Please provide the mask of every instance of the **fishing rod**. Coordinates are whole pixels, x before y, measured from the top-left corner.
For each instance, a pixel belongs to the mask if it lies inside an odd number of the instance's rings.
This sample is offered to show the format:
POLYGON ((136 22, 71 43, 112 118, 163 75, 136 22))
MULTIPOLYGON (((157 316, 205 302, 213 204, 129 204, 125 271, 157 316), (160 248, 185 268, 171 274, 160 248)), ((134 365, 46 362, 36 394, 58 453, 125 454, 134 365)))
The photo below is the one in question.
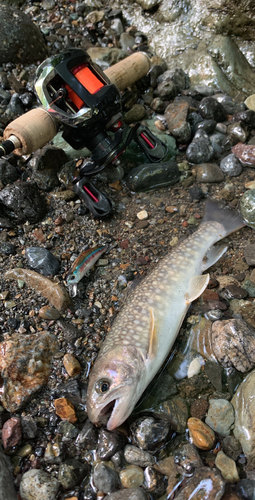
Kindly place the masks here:
POLYGON ((140 52, 135 53, 104 71, 92 61, 88 53, 82 49, 69 49, 59 54, 48 58, 38 68, 35 80, 35 90, 43 106, 31 110, 10 123, 4 131, 4 141, 0 146, 0 156, 8 155, 12 152, 18 155, 27 155, 42 147, 54 138, 60 126, 63 131, 62 137, 73 149, 78 150, 86 147, 92 152, 89 161, 85 159, 80 169, 79 174, 73 181, 74 190, 83 201, 94 217, 106 217, 112 210, 111 200, 103 193, 99 191, 90 179, 110 164, 116 164, 118 158, 125 150, 134 138, 151 162, 160 162, 166 157, 168 150, 167 146, 146 127, 138 123, 132 128, 124 124, 122 120, 122 105, 121 92, 145 75, 150 70, 150 60, 146 53, 140 52))

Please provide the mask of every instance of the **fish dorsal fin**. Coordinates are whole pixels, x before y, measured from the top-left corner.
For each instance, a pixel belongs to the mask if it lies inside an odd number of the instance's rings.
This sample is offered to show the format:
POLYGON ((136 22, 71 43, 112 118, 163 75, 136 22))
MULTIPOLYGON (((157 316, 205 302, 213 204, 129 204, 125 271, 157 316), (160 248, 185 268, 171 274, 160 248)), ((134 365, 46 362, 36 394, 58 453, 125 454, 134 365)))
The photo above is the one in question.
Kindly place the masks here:
POLYGON ((210 276, 211 275, 207 274, 206 275, 202 275, 194 276, 190 279, 189 284, 188 292, 185 295, 186 303, 189 304, 200 296, 207 286, 209 281, 210 276))
POLYGON ((147 358, 151 358, 155 356, 156 355, 155 351, 156 347, 156 337, 155 324, 155 320, 154 315, 153 308, 150 308, 150 323, 149 342, 148 349, 147 358))
POLYGON ((210 267, 218 261, 221 257, 227 250, 227 245, 220 245, 218 246, 214 246, 210 247, 205 256, 203 262, 202 267, 202 271, 204 271, 210 267))

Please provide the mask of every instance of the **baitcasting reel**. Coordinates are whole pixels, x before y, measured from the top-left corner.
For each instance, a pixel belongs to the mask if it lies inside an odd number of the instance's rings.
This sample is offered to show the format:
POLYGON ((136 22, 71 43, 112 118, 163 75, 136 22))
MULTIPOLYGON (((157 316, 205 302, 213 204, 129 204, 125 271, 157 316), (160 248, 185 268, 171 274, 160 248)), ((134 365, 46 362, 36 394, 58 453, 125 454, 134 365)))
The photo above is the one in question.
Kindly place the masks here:
POLYGON ((87 147, 91 152, 91 161, 85 161, 78 177, 74 179, 74 189, 94 216, 101 217, 108 215, 112 209, 112 204, 109 198, 98 190, 88 179, 103 169, 107 164, 116 162, 118 157, 134 139, 152 162, 162 161, 167 153, 167 146, 156 137, 152 133, 148 128, 138 124, 132 129, 121 122, 122 112, 121 96, 118 89, 107 77, 98 65, 94 64, 89 56, 83 49, 69 49, 57 56, 50 57, 39 66, 36 77, 35 88, 39 98, 47 111, 62 124, 64 140, 77 150, 87 147))

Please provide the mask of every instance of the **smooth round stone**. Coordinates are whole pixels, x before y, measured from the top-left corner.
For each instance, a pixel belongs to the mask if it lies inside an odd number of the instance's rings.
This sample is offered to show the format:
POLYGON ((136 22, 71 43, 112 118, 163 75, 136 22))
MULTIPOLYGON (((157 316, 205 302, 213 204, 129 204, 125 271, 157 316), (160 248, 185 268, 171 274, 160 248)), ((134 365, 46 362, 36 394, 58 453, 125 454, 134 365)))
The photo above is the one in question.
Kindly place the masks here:
POLYGON ((31 469, 24 473, 21 480, 20 487, 20 493, 22 500, 29 500, 33 498, 33 500, 41 500, 43 497, 43 500, 55 500, 59 489, 60 484, 58 480, 56 479, 50 474, 45 471, 36 469, 31 469))
POLYGON ((234 413, 234 409, 231 403, 224 399, 211 399, 208 404, 210 404, 205 422, 209 427, 222 436, 226 436, 230 434, 231 428, 234 422, 235 418, 234 413))
POLYGON ((31 454, 32 452, 32 446, 29 444, 27 444, 21 448, 17 453, 18 456, 23 458, 31 454))
POLYGON ((49 320, 55 320, 60 318, 60 314, 56 309, 45 305, 39 310, 39 316, 44 319, 49 320))
POLYGON ((243 217, 248 226, 255 228, 255 189, 253 189, 245 192, 242 197, 240 203, 240 210, 243 217))
POLYGON ((48 250, 44 248, 38 247, 30 247, 26 249, 25 254, 28 261, 28 265, 32 268, 41 273, 45 276, 53 275, 57 274, 60 267, 60 263, 58 259, 48 250))
POLYGON ((197 178, 197 182, 211 183, 218 182, 222 182, 224 179, 224 175, 220 168, 215 164, 213 163, 200 163, 202 164, 196 166, 195 169, 196 174, 197 178))
POLYGON ((222 104, 218 102, 215 98, 208 96, 210 97, 207 97, 203 98, 199 106, 199 111, 201 115, 204 119, 213 119, 217 121, 215 122, 220 122, 224 121, 227 117, 227 113, 224 108, 222 104))
POLYGON ((125 459, 128 463, 142 467, 146 467, 154 464, 155 462, 155 457, 154 457, 147 452, 136 447, 137 446, 127 445, 124 450, 124 455, 125 459))
POLYGON ((96 488, 104 493, 110 493, 112 492, 118 487, 119 483, 119 477, 117 473, 111 468, 105 464, 101 462, 95 466, 93 474, 93 478, 96 488))
POLYGON ((137 420, 131 424, 130 428, 131 432, 131 438, 134 444, 143 449, 148 450, 153 450, 166 439, 170 429, 170 423, 163 420, 157 420, 152 417, 142 417, 137 420))
POLYGON ((220 167, 224 174, 231 176, 237 176, 241 174, 242 170, 242 166, 238 159, 234 154, 230 154, 221 160, 220 165, 220 167))
POLYGON ((201 420, 194 417, 190 417, 187 422, 190 436, 194 445, 198 448, 202 450, 209 450, 213 447, 215 440, 215 435, 213 430, 205 423, 201 420))
POLYGON ((137 488, 142 485, 144 480, 144 476, 143 469, 140 467, 133 465, 132 465, 120 472, 120 477, 121 483, 124 488, 137 488))
POLYGON ((226 482, 234 483, 239 481, 240 480, 236 466, 236 465, 235 461, 227 456, 223 451, 219 451, 217 455, 216 456, 215 463, 216 467, 220 470, 223 478, 226 482))
POLYGON ((251 95, 244 101, 244 103, 250 110, 251 110, 255 111, 255 94, 251 95))

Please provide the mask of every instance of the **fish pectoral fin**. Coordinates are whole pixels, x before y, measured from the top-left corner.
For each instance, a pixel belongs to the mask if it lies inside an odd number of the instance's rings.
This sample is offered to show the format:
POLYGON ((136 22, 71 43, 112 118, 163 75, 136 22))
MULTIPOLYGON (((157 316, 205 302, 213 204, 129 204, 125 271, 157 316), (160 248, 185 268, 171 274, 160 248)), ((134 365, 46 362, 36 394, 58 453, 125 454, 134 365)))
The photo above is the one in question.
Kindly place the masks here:
POLYGON ((148 349, 147 358, 151 358, 155 356, 156 354, 156 339, 155 320, 154 315, 153 308, 150 308, 150 329, 149 342, 148 349))
POLYGON ((199 297, 206 288, 208 284, 210 276, 209 274, 205 274, 207 275, 202 275, 194 276, 190 279, 189 284, 189 289, 187 293, 185 294, 186 304, 190 303, 199 297))
POLYGON ((214 246, 210 247, 205 256, 203 261, 202 270, 204 271, 210 267, 217 262, 226 251, 228 247, 226 246, 228 245, 220 245, 218 246, 214 246))

